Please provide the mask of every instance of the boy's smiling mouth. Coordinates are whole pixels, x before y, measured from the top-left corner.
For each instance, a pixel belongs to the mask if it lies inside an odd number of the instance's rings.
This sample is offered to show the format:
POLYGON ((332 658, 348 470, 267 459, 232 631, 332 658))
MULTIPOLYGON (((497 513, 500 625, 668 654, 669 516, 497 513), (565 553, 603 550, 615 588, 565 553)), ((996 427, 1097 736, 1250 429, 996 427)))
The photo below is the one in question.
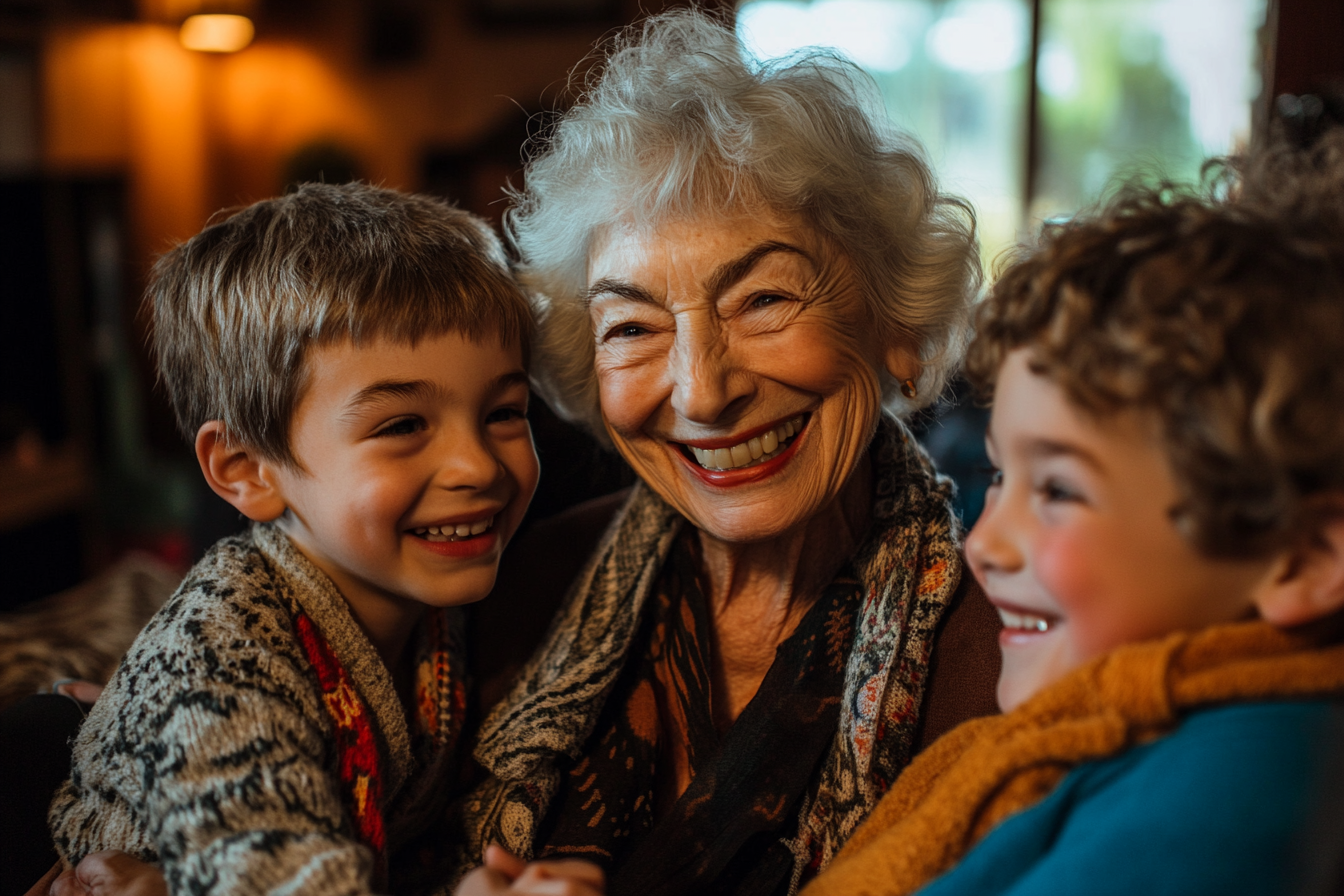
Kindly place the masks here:
POLYGON ((1052 622, 1049 618, 1031 613, 1011 611, 1003 608, 998 608, 999 614, 1006 630, 1034 633, 1044 633, 1050 630, 1052 622))
POLYGON ((494 515, 468 523, 446 524, 435 526, 414 528, 410 530, 413 535, 431 542, 446 542, 459 541, 483 534, 492 529, 495 519, 494 515))
POLYGON ((990 601, 999 615, 1003 625, 1001 637, 1019 637, 1045 634, 1051 631, 1057 623, 1061 621, 1059 616, 996 600, 991 597, 990 601))

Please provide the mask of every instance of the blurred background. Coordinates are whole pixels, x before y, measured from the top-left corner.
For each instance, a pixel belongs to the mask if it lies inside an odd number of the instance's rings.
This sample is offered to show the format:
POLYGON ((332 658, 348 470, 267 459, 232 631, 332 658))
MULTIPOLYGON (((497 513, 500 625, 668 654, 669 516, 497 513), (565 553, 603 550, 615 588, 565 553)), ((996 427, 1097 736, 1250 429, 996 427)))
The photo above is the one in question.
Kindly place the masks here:
MULTIPOLYGON (((235 513, 207 491, 154 383, 137 306, 147 271, 157 253, 197 232, 215 211, 280 193, 295 182, 355 179, 442 195, 498 223, 504 183, 519 180, 524 142, 572 100, 592 48, 615 29, 663 6, 618 0, 0 0, 0 570, 0 609, 13 608, 72 585, 137 549, 182 570, 214 540, 241 525, 235 513)), ((1204 157, 1245 148, 1276 125, 1306 132, 1331 113, 1332 84, 1344 75, 1344 2, 1329 0, 750 0, 728 7, 747 43, 772 56, 817 43, 840 48, 873 74, 896 121, 919 136, 949 188, 970 199, 979 212, 987 264, 1036 231, 1043 219, 1074 214, 1133 173, 1193 182, 1204 157)), ((545 474, 532 514, 539 517, 630 481, 619 463, 539 407, 534 418, 545 474)), ((962 501, 968 523, 979 510, 980 411, 950 402, 918 422, 927 444, 963 482, 962 501)))

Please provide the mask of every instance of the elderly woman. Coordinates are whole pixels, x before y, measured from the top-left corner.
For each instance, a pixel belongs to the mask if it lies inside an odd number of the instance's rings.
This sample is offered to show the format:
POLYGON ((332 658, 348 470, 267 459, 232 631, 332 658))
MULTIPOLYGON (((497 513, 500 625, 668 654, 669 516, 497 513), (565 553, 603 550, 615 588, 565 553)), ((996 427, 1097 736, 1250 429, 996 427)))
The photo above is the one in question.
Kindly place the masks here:
MULTIPOLYGON (((576 580, 541 646, 484 723, 475 755, 490 776, 460 803, 454 849, 459 870, 474 866, 492 841, 525 858, 578 857, 603 865, 613 894, 786 894, 826 865, 922 744, 969 716, 993 711, 997 619, 964 571, 950 491, 898 418, 936 399, 962 348, 969 300, 980 277, 971 213, 939 192, 916 147, 892 131, 867 79, 850 64, 827 53, 759 64, 747 58, 731 31, 700 13, 681 11, 657 17, 620 40, 591 92, 558 123, 544 152, 531 161, 508 226, 543 311, 536 379, 554 406, 621 452, 640 478, 576 580)), ((486 610, 525 630, 520 569, 557 579, 588 517, 540 527, 512 549, 486 610)), ((152 870, 120 856, 112 893, 160 880, 152 870)), ((482 872, 472 885, 494 886, 508 876, 482 872)))
MULTIPOLYGON (((940 626, 965 583, 948 489, 897 418, 936 398, 962 347, 968 298, 979 280, 972 217, 963 204, 939 195, 917 149, 890 130, 866 78, 848 63, 825 53, 763 64, 747 59, 732 32, 696 12, 658 16, 618 43, 591 92, 558 123, 544 152, 532 160, 507 225, 543 310, 537 379, 553 406, 615 447, 641 479, 579 577, 541 647, 483 728, 475 755, 491 775, 465 805, 467 861, 493 840, 524 857, 582 857, 604 865, 614 893, 784 893, 826 864, 909 760, 922 733, 930 675, 940 626)), ((945 723, 992 707, 993 645, 985 638, 977 660, 984 687, 967 706, 944 708, 945 723)))

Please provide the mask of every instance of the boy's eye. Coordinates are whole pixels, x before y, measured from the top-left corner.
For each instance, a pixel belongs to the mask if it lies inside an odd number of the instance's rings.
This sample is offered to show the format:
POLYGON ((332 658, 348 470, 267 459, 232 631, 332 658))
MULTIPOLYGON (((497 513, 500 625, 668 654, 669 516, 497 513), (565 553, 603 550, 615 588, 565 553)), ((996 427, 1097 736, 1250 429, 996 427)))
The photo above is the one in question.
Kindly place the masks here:
POLYGON ((424 426, 423 421, 416 417, 404 417, 392 421, 381 428, 374 434, 379 437, 410 435, 420 431, 424 426))
POLYGON ((512 406, 495 409, 486 418, 486 423, 493 423, 506 422, 515 420, 526 419, 526 409, 512 406))
POLYGON ((1055 479, 1046 479, 1038 488, 1039 493, 1048 502, 1068 502, 1081 500, 1081 495, 1075 490, 1055 479))

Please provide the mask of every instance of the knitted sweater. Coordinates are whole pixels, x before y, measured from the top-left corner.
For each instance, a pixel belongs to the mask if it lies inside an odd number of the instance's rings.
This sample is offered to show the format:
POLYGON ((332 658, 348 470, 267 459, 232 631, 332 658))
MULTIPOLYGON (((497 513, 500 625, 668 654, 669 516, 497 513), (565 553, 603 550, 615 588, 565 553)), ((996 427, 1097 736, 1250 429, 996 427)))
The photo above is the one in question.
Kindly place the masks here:
POLYGON ((456 611, 429 610, 412 644, 418 646, 417 719, 409 724, 390 674, 329 577, 312 565, 276 527, 257 524, 247 533, 219 541, 193 569, 174 595, 138 637, 80 731, 74 746, 72 776, 56 794, 49 817, 58 852, 71 865, 95 850, 116 849, 162 865, 171 893, 213 894, 266 892, 352 894, 386 890, 385 859, 443 813, 464 705, 456 611))
MULTIPOLYGON (((1257 768, 1237 762, 1256 752, 1245 744, 1220 744, 1206 760, 1228 769, 1223 786, 1252 790, 1280 772, 1283 757, 1293 762, 1312 754, 1329 727, 1330 701, 1344 697, 1344 645, 1331 624, 1310 632, 1285 632, 1259 621, 1216 626, 1117 649, 1068 674, 1007 715, 964 722, 915 759, 826 872, 805 889, 804 896, 892 896, 912 893, 964 859, 983 868, 978 841, 990 849, 1001 834, 1023 831, 1020 814, 1056 791, 1091 800, 1097 788, 1077 781, 1060 785, 1071 770, 1107 759, 1119 759, 1165 737, 1173 739, 1169 748, 1153 747, 1137 776, 1148 788, 1136 793, 1132 784, 1096 798, 1128 800, 1140 806, 1159 806, 1188 782, 1172 781, 1164 793, 1151 779, 1151 769, 1178 766, 1192 737, 1209 746, 1235 726, 1243 736, 1265 740, 1265 725, 1282 726, 1286 715, 1264 708, 1229 716, 1221 707, 1283 701, 1316 701, 1288 713, 1292 730, 1277 728, 1272 737, 1297 741, 1292 751, 1280 744, 1281 760, 1257 768), (1180 725, 1200 709, 1208 714, 1182 735, 1180 725)), ((1106 842, 1106 829, 1076 825, 1070 813, 1079 803, 1065 800, 1044 827, 1034 828, 1046 841, 1033 846, 1040 861, 1051 860, 1057 869, 1077 864, 1079 844, 1087 844, 1093 856, 1128 855, 1128 881, 1144 881, 1137 891, 1148 892, 1167 882, 1167 868, 1146 864, 1148 856, 1124 835, 1106 842)), ((934 885, 936 892, 1013 893, 1014 874, 1031 877, 1019 854, 1012 866, 997 865, 991 878, 970 882, 964 890, 934 885)), ((1286 837, 1274 833, 1275 807, 1269 806, 1242 820, 1241 840, 1278 836, 1247 855, 1282 849, 1286 837)), ((1186 835, 1202 826, 1226 825, 1218 799, 1183 808, 1186 835)), ((1184 870, 1210 866, 1214 858, 1193 848, 1183 857, 1184 870)), ((1072 879, 1104 878, 1104 863, 1085 864, 1072 879)), ((1189 891, 1162 885, 1160 892, 1210 892, 1192 885, 1189 891)), ((1122 762, 1102 774, 1105 779, 1129 768, 1122 762)), ((1308 768, 1299 786, 1309 786, 1314 771, 1308 768)), ((1095 801, 1083 814, 1101 812, 1095 801)), ((1188 836, 1186 846, 1200 842, 1200 836, 1188 836)))

